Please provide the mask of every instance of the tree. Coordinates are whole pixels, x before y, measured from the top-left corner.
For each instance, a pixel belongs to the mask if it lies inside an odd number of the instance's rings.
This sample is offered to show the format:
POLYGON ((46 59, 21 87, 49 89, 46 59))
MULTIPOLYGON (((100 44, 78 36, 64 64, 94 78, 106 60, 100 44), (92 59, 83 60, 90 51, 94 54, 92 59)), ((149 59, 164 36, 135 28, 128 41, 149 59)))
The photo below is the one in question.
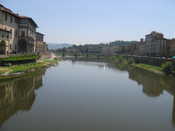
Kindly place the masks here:
POLYGON ((114 54, 114 49, 111 47, 104 47, 102 50, 102 55, 107 56, 113 56, 114 54))
POLYGON ((85 51, 87 59, 89 56, 89 48, 87 47, 85 51))
POLYGON ((62 50, 62 55, 64 58, 66 51, 66 49, 64 47, 62 50))
POLYGON ((172 74, 174 74, 175 69, 175 65, 171 62, 167 62, 161 65, 162 69, 162 71, 166 73, 167 75, 172 74))

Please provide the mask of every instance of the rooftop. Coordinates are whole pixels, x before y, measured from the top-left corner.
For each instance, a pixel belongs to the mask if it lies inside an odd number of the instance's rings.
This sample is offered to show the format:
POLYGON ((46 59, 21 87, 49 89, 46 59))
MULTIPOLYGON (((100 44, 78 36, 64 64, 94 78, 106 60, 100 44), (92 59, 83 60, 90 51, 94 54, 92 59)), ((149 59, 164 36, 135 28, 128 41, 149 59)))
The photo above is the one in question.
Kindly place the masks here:
POLYGON ((36 32, 36 34, 43 35, 44 37, 44 34, 39 32, 36 32))
POLYGON ((146 36, 151 35, 164 35, 161 33, 156 31, 152 31, 151 33, 146 36))
POLYGON ((27 19, 31 21, 34 25, 34 26, 38 27, 38 26, 34 20, 30 17, 25 16, 21 16, 15 13, 11 10, 7 8, 1 4, 0 5, 0 10, 14 16, 20 19, 27 19))
POLYGON ((34 25, 35 27, 39 27, 38 26, 34 20, 30 17, 24 16, 18 16, 18 18, 23 19, 27 19, 31 21, 34 25))

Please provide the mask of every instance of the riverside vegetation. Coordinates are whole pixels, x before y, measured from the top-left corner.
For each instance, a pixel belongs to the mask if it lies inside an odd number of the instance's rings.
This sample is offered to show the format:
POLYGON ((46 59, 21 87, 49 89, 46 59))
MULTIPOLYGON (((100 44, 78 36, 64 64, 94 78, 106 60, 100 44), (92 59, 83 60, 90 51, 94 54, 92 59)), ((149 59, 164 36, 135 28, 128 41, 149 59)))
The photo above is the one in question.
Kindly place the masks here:
POLYGON ((30 54, 28 55, 20 55, 12 56, 1 58, 0 57, 0 62, 1 62, 5 61, 3 62, 14 61, 19 61, 32 60, 38 59, 39 57, 40 56, 36 55, 31 54, 33 55, 30 54))
POLYGON ((162 66, 156 66, 147 64, 139 63, 135 63, 135 60, 131 58, 126 59, 125 57, 121 56, 114 56, 106 58, 108 59, 119 68, 121 69, 125 69, 129 67, 130 66, 137 68, 143 69, 148 71, 160 74, 173 75, 175 75, 175 64, 172 62, 167 62, 160 65, 162 66))
MULTIPOLYGON (((93 59, 91 58, 100 59, 104 59, 108 60, 112 63, 113 63, 120 68, 124 68, 130 66, 137 68, 139 68, 156 73, 170 75, 175 75, 175 66, 174 62, 169 61, 164 63, 159 66, 156 66, 152 64, 144 63, 136 63, 134 59, 124 57, 125 54, 121 52, 117 54, 116 55, 115 49, 116 45, 127 45, 132 43, 134 42, 127 42, 121 41, 123 42, 117 41, 119 42, 114 42, 112 45, 111 42, 108 46, 108 44, 87 45, 81 45, 77 46, 75 45, 71 47, 67 48, 53 50, 54 53, 61 56, 65 57, 66 56, 72 56, 79 59, 80 58, 84 58, 93 59)), ((126 55, 127 57, 127 54, 126 55)))
POLYGON ((15 78, 20 76, 26 73, 33 72, 34 72, 38 69, 43 68, 56 64, 58 61, 58 59, 56 58, 51 58, 39 59, 39 56, 37 55, 24 55, 20 56, 13 56, 5 58, 1 58, 0 61, 0 62, 4 61, 8 63, 9 62, 13 61, 14 62, 21 61, 36 60, 36 62, 20 64, 16 65, 7 64, 6 66, 0 66, 0 79, 2 79, 15 78))

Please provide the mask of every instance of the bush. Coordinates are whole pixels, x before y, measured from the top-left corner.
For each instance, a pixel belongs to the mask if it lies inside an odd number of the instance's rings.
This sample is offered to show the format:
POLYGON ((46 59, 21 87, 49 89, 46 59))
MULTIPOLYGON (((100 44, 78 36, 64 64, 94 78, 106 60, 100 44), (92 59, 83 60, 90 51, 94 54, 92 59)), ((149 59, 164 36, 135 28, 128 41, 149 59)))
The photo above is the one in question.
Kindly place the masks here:
POLYGON ((162 71, 166 73, 167 75, 172 74, 174 74, 175 69, 175 65, 171 62, 167 62, 165 63, 164 63, 161 65, 162 71))
POLYGON ((135 62, 136 61, 132 58, 129 58, 128 60, 128 64, 134 64, 135 62))
POLYGON ((31 60, 38 59, 38 56, 36 55, 21 55, 17 56, 11 56, 4 58, 0 58, 0 61, 20 61, 31 60))

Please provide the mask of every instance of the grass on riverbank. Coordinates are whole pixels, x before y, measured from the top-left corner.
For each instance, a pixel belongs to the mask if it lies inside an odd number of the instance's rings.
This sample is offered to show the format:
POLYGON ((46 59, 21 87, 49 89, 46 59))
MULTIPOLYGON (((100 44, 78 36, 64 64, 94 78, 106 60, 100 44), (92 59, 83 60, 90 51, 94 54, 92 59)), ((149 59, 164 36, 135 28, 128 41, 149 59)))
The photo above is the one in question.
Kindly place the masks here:
POLYGON ((163 74, 162 68, 158 66, 156 66, 145 64, 133 64, 131 65, 137 68, 143 69, 154 73, 163 74))
POLYGON ((133 67, 138 68, 149 71, 155 73, 160 74, 164 74, 163 67, 161 66, 156 66, 147 64, 139 63, 135 63, 134 59, 130 58, 126 59, 125 57, 121 56, 116 56, 108 58, 113 62, 111 63, 113 63, 118 67, 122 69, 126 69, 132 66, 133 67))
POLYGON ((3 58, 0 58, 0 61, 20 61, 33 60, 38 59, 39 56, 35 55, 31 54, 33 55, 23 55, 15 56, 11 56, 3 58))
POLYGON ((55 59, 43 59, 45 60, 41 60, 36 63, 25 64, 17 65, 6 67, 0 67, 0 75, 3 76, 3 75, 5 76, 17 73, 22 73, 29 72, 36 69, 46 67, 57 63, 59 61, 55 59))

